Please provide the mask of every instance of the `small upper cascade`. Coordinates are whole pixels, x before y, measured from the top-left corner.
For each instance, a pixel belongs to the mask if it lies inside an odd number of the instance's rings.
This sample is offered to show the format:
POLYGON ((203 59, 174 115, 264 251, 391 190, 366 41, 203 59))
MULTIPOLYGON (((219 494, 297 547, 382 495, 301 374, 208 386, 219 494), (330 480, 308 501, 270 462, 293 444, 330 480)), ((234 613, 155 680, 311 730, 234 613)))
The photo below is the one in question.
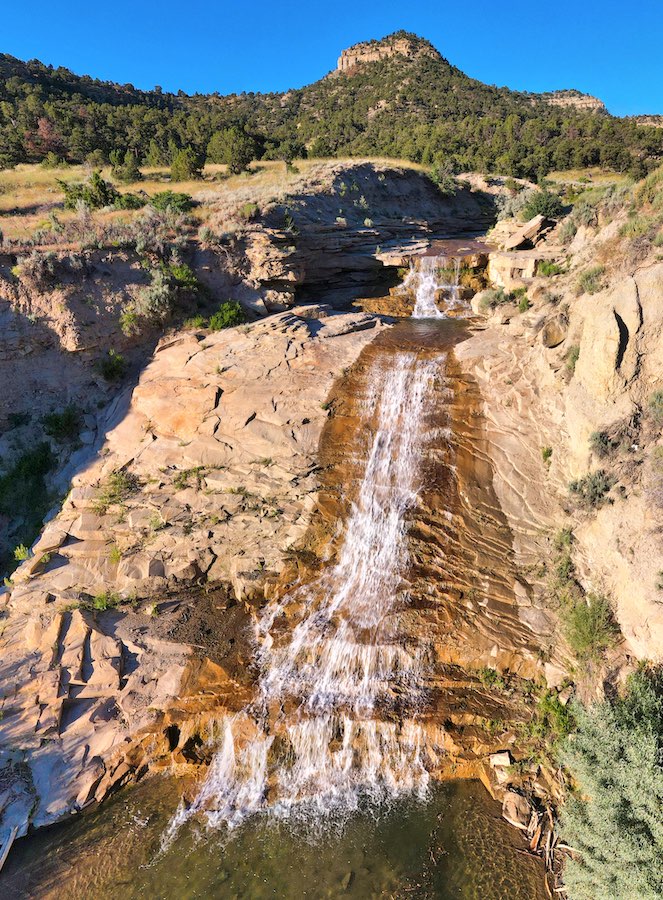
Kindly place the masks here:
POLYGON ((462 306, 459 289, 460 283, 461 257, 449 258, 442 256, 423 256, 415 260, 404 286, 415 290, 415 302, 412 318, 444 318, 447 311, 456 310, 462 306), (437 299, 440 294, 444 295, 446 302, 445 312, 439 310, 437 299))

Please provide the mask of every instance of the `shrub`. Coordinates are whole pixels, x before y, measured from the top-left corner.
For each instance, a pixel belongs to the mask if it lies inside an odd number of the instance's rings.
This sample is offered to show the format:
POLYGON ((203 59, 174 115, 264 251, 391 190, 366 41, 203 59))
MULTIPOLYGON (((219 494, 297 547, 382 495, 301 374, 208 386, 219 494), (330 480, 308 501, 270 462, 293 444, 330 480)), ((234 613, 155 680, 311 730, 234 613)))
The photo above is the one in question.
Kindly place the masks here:
POLYGON ((230 173, 238 174, 248 169, 250 164, 257 156, 257 147, 254 139, 238 126, 232 126, 221 131, 214 133, 207 146, 207 158, 212 162, 226 164, 230 173))
POLYGON ((15 561, 24 561, 28 559, 30 555, 30 549, 23 544, 18 544, 20 545, 16 546, 13 553, 15 561))
POLYGON ((164 259, 170 256, 174 250, 185 245, 187 241, 185 227, 187 223, 185 216, 170 207, 160 210, 150 205, 145 210, 143 215, 122 228, 121 237, 121 243, 127 247, 133 247, 139 255, 160 257, 164 259))
POLYGON ((286 139, 281 141, 272 154, 272 158, 280 159, 286 163, 287 171, 297 168, 291 165, 294 159, 302 159, 306 157, 307 153, 306 146, 301 142, 294 139, 286 139))
POLYGON ((571 649, 580 661, 597 660, 603 652, 615 643, 619 631, 614 619, 610 605, 605 597, 590 595, 585 599, 579 600, 565 610, 563 626, 566 639, 571 649))
POLYGON ((207 328, 208 321, 201 313, 184 321, 182 327, 186 329, 200 329, 207 328))
POLYGON ((546 740, 552 750, 556 751, 562 741, 574 730, 575 720, 571 709, 562 703, 554 690, 545 690, 539 698, 534 711, 534 715, 529 730, 532 735, 546 740))
POLYGON ((549 446, 545 446, 541 448, 541 453, 543 462, 547 464, 550 462, 553 452, 553 448, 549 446))
POLYGON ((283 222, 282 226, 285 231, 294 236, 299 235, 299 228, 296 223, 291 211, 286 208, 283 212, 283 222))
POLYGON ((590 440, 589 441, 591 450, 597 457, 602 458, 608 457, 614 449, 614 445, 607 432, 603 431, 595 431, 590 436, 590 440))
POLYGON ((70 184, 57 180, 65 195, 65 209, 76 209, 81 202, 89 209, 98 209, 113 206, 120 196, 114 186, 102 178, 100 172, 94 171, 86 183, 75 182, 70 184))
POLYGON ((663 796, 663 684, 659 670, 654 672, 639 672, 629 679, 624 697, 602 702, 588 709, 579 706, 574 709, 577 726, 575 733, 565 741, 562 758, 576 786, 563 808, 560 822, 562 838, 576 851, 564 870, 565 887, 570 896, 577 900, 652 900, 663 896, 663 826, 661 816, 663 796))
POLYGON ((478 672, 478 678, 483 686, 497 690, 504 690, 507 686, 507 682, 503 676, 495 669, 490 667, 483 667, 478 672))
POLYGON ((454 175, 453 167, 449 162, 435 165, 430 171, 429 176, 440 192, 446 196, 452 196, 459 190, 459 185, 457 180, 454 175))
POLYGON ((238 302, 229 300, 221 304, 220 308, 209 318, 209 328, 213 331, 217 331, 242 324, 246 319, 244 311, 242 307, 238 302))
POLYGON ((188 147, 179 150, 175 153, 171 164, 171 178, 172 182, 194 180, 202 177, 202 161, 192 147, 188 147))
POLYGON ((528 311, 531 305, 526 293, 520 297, 518 304, 518 309, 521 314, 528 311))
POLYGON ((170 278, 163 269, 155 269, 151 271, 151 284, 141 288, 133 302, 132 311, 138 317, 151 324, 157 324, 165 322, 172 315, 175 298, 170 278))
POLYGON ((164 274, 174 282, 176 288, 181 291, 192 294, 196 294, 200 292, 202 287, 196 275, 190 267, 184 263, 171 263, 163 268, 164 274))
POLYGON ((108 352, 106 356, 101 359, 98 364, 99 370, 103 378, 108 381, 115 381, 121 379, 126 371, 127 365, 125 358, 119 353, 111 348, 108 352))
POLYGON ((140 333, 141 328, 140 327, 139 317, 133 308, 129 306, 120 313, 119 321, 120 327, 123 333, 127 336, 132 336, 140 333))
POLYGON ((122 553, 117 545, 113 545, 110 550, 108 556, 109 562, 114 565, 118 564, 122 558, 122 553))
POLYGON ((258 217, 260 212, 258 204, 254 202, 247 202, 240 207, 238 211, 239 217, 247 221, 255 220, 258 217))
POLYGON ((172 190, 162 191, 151 196, 150 203, 155 209, 163 211, 169 209, 181 213, 187 213, 194 205, 192 197, 188 194, 180 192, 173 192, 172 190))
POLYGON ((42 253, 34 249, 29 256, 20 259, 18 268, 18 272, 13 272, 13 274, 33 280, 38 287, 42 290, 47 290, 51 288, 56 284, 59 265, 57 258, 53 252, 42 253))
POLYGON ((64 159, 53 151, 49 151, 41 161, 40 166, 45 169, 66 168, 68 164, 64 159))
POLYGON ((117 470, 109 475, 99 489, 99 493, 94 504, 94 508, 98 515, 104 515, 112 505, 120 505, 139 489, 140 484, 136 476, 124 470, 117 470))
POLYGON ((663 424, 663 390, 658 390, 651 395, 648 402, 648 411, 649 415, 655 424, 659 425, 663 424))
MULTIPOLYGON (((46 486, 46 476, 53 466, 55 462, 49 443, 44 442, 22 455, 4 474, 0 475, 0 515, 5 516, 11 523, 19 523, 19 527, 11 533, 18 544, 31 545, 38 532, 44 517, 51 503, 46 486)), ((4 567, 13 565, 13 555, 0 558, 0 564, 4 567)))
POLYGON ((134 210, 139 209, 145 206, 146 202, 143 196, 128 192, 119 194, 119 195, 114 204, 114 208, 122 210, 134 210))
POLYGON ((596 293, 602 290, 605 286, 604 274, 605 270, 603 266, 597 265, 586 270, 580 275, 577 281, 577 292, 579 295, 583 293, 592 294, 596 293))
POLYGON ((649 174, 636 189, 634 193, 634 198, 637 205, 642 206, 648 204, 656 204, 663 196, 663 165, 649 174))
POLYGON ((494 309, 499 306, 509 302, 510 299, 502 287, 494 289, 489 289, 485 291, 481 300, 480 304, 481 310, 494 309))
POLYGON ((620 229, 619 236, 633 239, 647 235, 655 227, 655 223, 648 217, 644 215, 642 217, 636 214, 629 217, 629 218, 620 229))
POLYGON ((548 277, 563 273, 563 267, 556 263, 548 260, 543 260, 538 263, 537 270, 537 275, 548 277))
POLYGON ((580 505, 589 509, 598 509, 605 501, 606 495, 614 484, 614 479, 603 470, 598 470, 570 483, 569 488, 570 492, 574 495, 580 505))
POLYGON ((20 412, 10 412, 8 415, 8 423, 11 428, 17 428, 28 424, 31 420, 31 414, 25 411, 20 412))
POLYGON ((504 187, 508 190, 510 194, 515 195, 519 193, 524 189, 522 184, 521 184, 511 177, 507 177, 504 182, 504 187))
POLYGON ((582 590, 577 580, 572 554, 573 536, 571 529, 567 528, 559 531, 555 537, 554 544, 555 555, 553 561, 553 565, 549 578, 549 589, 554 603, 560 612, 571 607, 583 597, 582 590))
POLYGON ((86 156, 85 161, 87 165, 93 169, 100 169, 104 167, 108 161, 106 156, 103 151, 99 149, 95 149, 86 156))
POLYGON ((559 232, 559 239, 563 246, 570 244, 577 232, 577 225, 571 218, 567 218, 560 227, 559 232))
POLYGON ((575 372, 575 368, 580 355, 580 347, 577 345, 572 345, 566 353, 565 358, 567 370, 571 373, 575 372))
POLYGON ((557 195, 544 191, 537 191, 530 194, 522 208, 521 217, 528 221, 538 215, 542 215, 547 218, 556 219, 560 217, 564 211, 564 207, 560 199, 557 195))
POLYGON ((83 605, 89 608, 98 611, 104 611, 115 608, 122 603, 122 599, 119 594, 109 591, 105 591, 96 595, 88 602, 83 605))
POLYGON ((50 436, 60 443, 73 443, 78 439, 82 424, 80 411, 70 404, 60 412, 53 412, 43 417, 44 431, 50 436))

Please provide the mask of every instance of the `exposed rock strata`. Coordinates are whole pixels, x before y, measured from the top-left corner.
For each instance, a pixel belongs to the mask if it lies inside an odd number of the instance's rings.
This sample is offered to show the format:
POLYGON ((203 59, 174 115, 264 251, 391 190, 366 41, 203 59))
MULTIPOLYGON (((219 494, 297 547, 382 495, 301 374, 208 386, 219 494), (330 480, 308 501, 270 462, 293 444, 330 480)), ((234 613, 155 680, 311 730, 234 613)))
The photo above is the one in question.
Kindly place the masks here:
POLYGON ((350 74, 359 66, 364 64, 383 60, 399 55, 412 59, 420 55, 425 55, 440 59, 440 54, 426 41, 409 36, 396 34, 378 41, 376 40, 358 43, 347 49, 343 50, 337 64, 337 73, 350 74))
POLYGON ((541 99, 549 105, 567 108, 572 108, 581 111, 587 111, 602 114, 606 114, 607 110, 604 102, 597 98, 576 90, 559 90, 539 95, 541 99))
MULTIPOLYGON (((661 438, 647 421, 647 399, 663 382, 663 264, 654 262, 635 269, 634 274, 616 273, 602 292, 577 297, 574 276, 558 278, 554 286, 546 279, 524 281, 535 306, 521 316, 507 307, 494 313, 486 328, 458 347, 460 363, 474 375, 482 391, 498 497, 513 532, 518 565, 533 570, 548 558, 551 536, 557 528, 571 525, 575 534, 577 559, 586 590, 604 593, 614 601, 617 620, 633 654, 659 662, 663 657, 663 608, 658 600, 656 585, 661 567, 660 513, 648 497, 646 479, 648 457, 661 438), (613 473, 622 486, 596 511, 586 512, 574 506, 569 493, 569 482, 603 466, 613 473), (598 431, 633 436, 628 443, 620 436, 622 450, 604 461, 592 451, 590 436, 598 431), (545 301, 553 290, 557 294, 555 305, 545 301), (578 353, 575 369, 569 362, 569 354, 578 353), (547 446, 552 453, 548 461, 541 453, 547 446)), ((573 259, 577 271, 594 260, 597 249, 615 228, 586 245, 578 243, 573 259)))

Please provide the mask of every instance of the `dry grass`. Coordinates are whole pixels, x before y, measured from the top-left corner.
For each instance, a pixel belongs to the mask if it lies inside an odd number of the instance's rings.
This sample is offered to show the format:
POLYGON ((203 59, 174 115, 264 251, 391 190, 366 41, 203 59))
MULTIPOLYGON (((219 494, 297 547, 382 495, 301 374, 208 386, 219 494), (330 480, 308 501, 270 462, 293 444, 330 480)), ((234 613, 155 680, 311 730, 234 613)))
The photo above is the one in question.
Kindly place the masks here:
POLYGON ((546 179, 562 184, 573 184, 582 183, 581 179, 588 179, 587 186, 588 188, 594 185, 619 184, 627 183, 629 181, 628 177, 600 167, 590 167, 586 168, 563 171, 552 172, 547 175, 546 179))
MULTIPOLYGON (((253 202, 265 204, 276 202, 314 182, 320 185, 331 184, 333 168, 350 163, 372 162, 377 165, 423 170, 424 166, 404 160, 376 159, 318 159, 296 161, 298 172, 287 172, 284 163, 279 161, 259 161, 252 164, 250 172, 239 175, 228 175, 225 165, 206 165, 201 180, 171 182, 168 167, 142 168, 143 181, 118 187, 123 192, 144 192, 150 196, 168 189, 189 194, 201 204, 193 212, 193 217, 201 224, 213 218, 217 226, 232 218, 234 211, 243 204, 253 202)), ((58 180, 69 182, 86 180, 90 171, 87 166, 72 166, 48 170, 39 165, 20 164, 11 170, 0 171, 0 229, 8 240, 21 241, 29 239, 36 229, 48 229, 50 216, 54 213, 63 225, 77 217, 75 212, 63 209, 64 194, 57 184, 58 180)), ((108 211, 94 213, 94 221, 101 222, 122 219, 128 222, 140 212, 108 211)), ((102 170, 103 178, 111 180, 110 167, 102 170)))

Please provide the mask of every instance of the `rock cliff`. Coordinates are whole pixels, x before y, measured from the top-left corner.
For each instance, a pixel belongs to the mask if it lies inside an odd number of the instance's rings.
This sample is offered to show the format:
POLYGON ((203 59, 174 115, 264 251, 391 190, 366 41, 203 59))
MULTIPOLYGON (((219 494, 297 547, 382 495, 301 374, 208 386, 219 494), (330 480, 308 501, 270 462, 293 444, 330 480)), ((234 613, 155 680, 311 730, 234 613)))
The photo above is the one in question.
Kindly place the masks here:
MULTIPOLYGON (((549 559, 551 538, 560 527, 573 529, 577 566, 586 592, 606 595, 612 603, 627 649, 634 657, 663 660, 663 609, 659 600, 661 560, 660 532, 662 517, 657 486, 660 480, 660 420, 651 402, 663 385, 663 263, 654 245, 629 241, 627 211, 622 209, 601 227, 580 228, 570 245, 559 244, 559 228, 534 250, 511 253, 519 274, 511 273, 508 289, 521 285, 526 289, 530 307, 523 313, 510 304, 496 308, 484 328, 457 348, 460 361, 476 377, 482 393, 495 473, 495 489, 514 533, 514 547, 520 566, 531 571, 543 564, 540 590, 546 591, 545 561, 549 559), (578 502, 569 484, 599 471, 607 476, 606 493, 593 504, 578 502), (525 277, 520 256, 537 264, 557 258, 559 275, 525 277), (587 271, 595 273, 598 283, 582 278, 587 271)), ((482 294, 478 294, 472 305, 479 312, 482 294)))
POLYGON ((548 104, 553 106, 573 108, 580 111, 585 111, 597 113, 608 113, 603 101, 590 95, 574 90, 561 90, 539 95, 541 99, 548 104))
POLYGON ((439 53, 429 42, 414 35, 403 32, 398 32, 381 40, 374 40, 358 43, 347 49, 343 50, 337 64, 337 73, 351 74, 357 67, 367 63, 379 61, 400 55, 408 59, 414 59, 419 56, 423 55, 438 59, 442 58, 439 53))

